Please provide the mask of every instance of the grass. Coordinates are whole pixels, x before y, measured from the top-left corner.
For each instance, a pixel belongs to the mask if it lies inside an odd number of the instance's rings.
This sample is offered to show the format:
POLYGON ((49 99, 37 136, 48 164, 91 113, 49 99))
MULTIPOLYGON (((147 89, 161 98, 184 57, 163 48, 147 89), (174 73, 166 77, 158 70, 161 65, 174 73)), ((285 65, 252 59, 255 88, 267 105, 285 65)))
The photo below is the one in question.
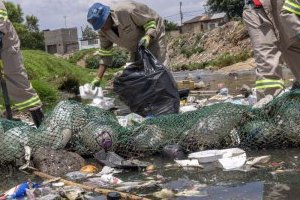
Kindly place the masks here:
POLYGON ((81 50, 77 52, 76 52, 69 58, 69 62, 75 64, 82 59, 87 55, 94 53, 96 49, 92 48, 93 49, 87 49, 81 50))
POLYGON ((53 107, 59 100, 61 100, 59 88, 63 88, 68 83, 73 81, 75 83, 83 84, 92 80, 95 75, 95 70, 84 69, 72 64, 65 60, 46 53, 42 51, 28 50, 22 51, 25 67, 27 71, 29 79, 39 95, 44 104, 46 109, 53 107))
POLYGON ((242 53, 236 54, 225 53, 212 60, 206 62, 194 63, 195 62, 191 63, 178 65, 173 66, 172 68, 174 71, 187 70, 191 70, 204 69, 208 67, 212 67, 218 69, 224 67, 229 66, 236 63, 245 61, 246 60, 251 57, 251 53, 247 51, 243 51, 242 53))

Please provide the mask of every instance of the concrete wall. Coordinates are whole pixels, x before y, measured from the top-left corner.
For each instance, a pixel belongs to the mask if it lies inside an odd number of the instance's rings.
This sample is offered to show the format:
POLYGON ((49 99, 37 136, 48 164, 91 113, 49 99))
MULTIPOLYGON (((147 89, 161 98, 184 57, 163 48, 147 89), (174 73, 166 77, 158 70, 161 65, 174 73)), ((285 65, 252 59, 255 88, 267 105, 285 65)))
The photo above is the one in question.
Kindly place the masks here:
POLYGON ((185 23, 182 27, 182 31, 183 33, 194 32, 208 31, 220 26, 228 22, 228 17, 226 16, 225 18, 212 20, 202 22, 198 22, 186 24, 185 23))
POLYGON ((44 32, 45 42, 45 49, 48 53, 52 53, 62 54, 60 55, 71 53, 75 51, 79 50, 77 28, 70 28, 68 29, 59 29, 50 31, 46 31, 44 32))

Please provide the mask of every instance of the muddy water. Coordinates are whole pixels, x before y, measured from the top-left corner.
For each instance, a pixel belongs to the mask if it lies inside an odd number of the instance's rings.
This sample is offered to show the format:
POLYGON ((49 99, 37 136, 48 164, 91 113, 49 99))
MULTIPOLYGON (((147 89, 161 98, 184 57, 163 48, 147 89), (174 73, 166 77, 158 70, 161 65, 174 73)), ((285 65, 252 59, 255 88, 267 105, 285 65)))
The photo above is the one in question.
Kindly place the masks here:
MULTIPOLYGON (((172 199, 196 199, 211 200, 209 199, 236 200, 247 199, 251 200, 268 199, 288 200, 293 199, 300 199, 300 149, 291 149, 289 150, 264 150, 247 152, 247 157, 252 156, 271 155, 271 162, 269 162, 274 164, 266 167, 253 170, 249 172, 233 171, 223 171, 219 169, 212 169, 207 171, 203 171, 198 169, 187 170, 172 167, 175 161, 160 157, 155 157, 148 160, 157 166, 157 171, 151 174, 143 174, 143 172, 131 171, 126 172, 116 175, 124 181, 129 181, 142 180, 151 177, 157 177, 157 175, 164 177, 163 187, 171 189, 175 191, 181 191, 185 189, 191 189, 195 183, 202 186, 198 189, 202 196, 192 197, 175 197, 172 199), (290 169, 279 174, 271 174, 278 169, 290 169), (281 165, 277 166, 279 162, 281 165)), ((190 73, 198 77, 206 83, 210 84, 210 90, 216 90, 218 83, 224 83, 229 89, 230 93, 236 93, 243 83, 253 86, 255 79, 254 73, 250 71, 238 74, 236 78, 227 74, 217 73, 212 73, 201 71, 194 71, 188 72, 174 73, 175 80, 180 80, 185 79, 190 73)), ((40 180, 22 173, 15 171, 11 177, 5 177, 8 173, 7 169, 0 170, 0 191, 4 191, 30 178, 39 182, 40 180)), ((152 196, 153 192, 161 191, 161 187, 153 187, 149 189, 134 191, 139 194, 144 194, 151 199, 157 199, 152 196)), ((285 76, 286 80, 292 78, 291 74, 285 71, 285 76)))
MULTIPOLYGON (((240 72, 231 74, 219 72, 213 72, 202 70, 197 70, 193 71, 190 71, 174 72, 173 75, 176 81, 187 79, 188 77, 192 77, 195 82, 203 81, 206 85, 210 85, 204 90, 216 90, 218 89, 218 85, 219 83, 223 83, 229 90, 230 95, 231 94, 236 94, 240 91, 239 90, 243 84, 246 84, 251 87, 254 87, 255 80, 256 78, 255 73, 253 70, 240 72)), ((293 79, 293 76, 288 69, 284 69, 283 74, 285 81, 287 85, 290 85, 291 83, 290 79, 293 79)))

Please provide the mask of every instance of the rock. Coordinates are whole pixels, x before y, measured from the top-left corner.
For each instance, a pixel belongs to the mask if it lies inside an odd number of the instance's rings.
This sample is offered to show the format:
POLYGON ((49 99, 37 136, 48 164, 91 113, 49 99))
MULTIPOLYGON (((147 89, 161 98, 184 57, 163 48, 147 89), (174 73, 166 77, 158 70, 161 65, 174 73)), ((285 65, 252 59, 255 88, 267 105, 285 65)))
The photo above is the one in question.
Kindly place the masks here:
POLYGON ((175 145, 166 145, 163 149, 163 150, 162 154, 166 157, 173 159, 180 159, 184 158, 185 155, 184 154, 183 149, 177 144, 173 144, 175 145))
POLYGON ((33 155, 33 162, 35 167, 40 171, 49 174, 53 176, 61 176, 68 173, 69 172, 77 171, 81 169, 85 165, 85 161, 82 157, 75 153, 66 151, 64 150, 53 150, 49 148, 39 148, 33 155))
POLYGON ((45 196, 39 198, 39 200, 60 200, 61 199, 60 195, 56 194, 49 194, 45 196))

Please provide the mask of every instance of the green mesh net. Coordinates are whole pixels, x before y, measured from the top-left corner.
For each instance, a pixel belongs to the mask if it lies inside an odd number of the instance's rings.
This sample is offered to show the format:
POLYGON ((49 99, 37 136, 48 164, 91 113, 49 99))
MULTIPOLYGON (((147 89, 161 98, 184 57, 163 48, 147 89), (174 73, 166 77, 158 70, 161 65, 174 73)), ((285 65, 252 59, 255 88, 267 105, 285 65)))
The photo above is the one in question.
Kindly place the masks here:
POLYGON ((82 155, 91 155, 103 149, 113 151, 124 157, 140 157, 160 153, 166 145, 179 144, 187 152, 191 152, 208 149, 219 149, 231 147, 240 147, 245 149, 276 148, 296 147, 300 145, 300 95, 299 90, 282 95, 260 109, 253 109, 249 106, 245 106, 228 103, 220 103, 205 107, 195 111, 146 119, 141 123, 126 127, 121 126, 113 113, 99 108, 86 105, 73 101, 61 101, 51 113, 47 115, 40 128, 36 129, 31 127, 24 123, 0 119, 0 164, 10 162, 24 157, 24 147, 29 146, 34 150, 40 147, 50 147, 54 149, 66 149, 74 151, 82 155))

